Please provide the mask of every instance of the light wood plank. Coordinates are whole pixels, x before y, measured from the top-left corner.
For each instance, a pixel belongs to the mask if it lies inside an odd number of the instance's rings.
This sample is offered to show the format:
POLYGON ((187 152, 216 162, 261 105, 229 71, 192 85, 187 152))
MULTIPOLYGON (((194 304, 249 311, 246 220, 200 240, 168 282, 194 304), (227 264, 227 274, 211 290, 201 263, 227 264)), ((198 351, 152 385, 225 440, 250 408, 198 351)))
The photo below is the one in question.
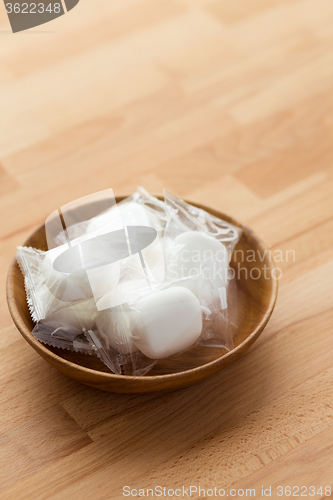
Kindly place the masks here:
POLYGON ((82 0, 72 11, 49 24, 13 36, 3 2, 0 6, 0 375, 2 389, 0 396, 0 497, 5 500, 81 499, 108 500, 122 497, 122 486, 151 487, 159 484, 172 488, 194 484, 206 487, 255 488, 259 499, 261 487, 331 485, 332 473, 333 414, 332 405, 332 345, 333 124, 332 0, 245 0, 239 3, 215 0, 82 0), (5 279, 17 246, 57 207, 87 194, 112 186, 116 195, 133 192, 140 183, 151 192, 160 193, 164 189, 224 211, 251 227, 270 247, 282 274, 277 306, 265 331, 245 357, 202 383, 174 393, 139 395, 115 395, 82 386, 53 369, 26 344, 12 322, 7 306, 5 279))

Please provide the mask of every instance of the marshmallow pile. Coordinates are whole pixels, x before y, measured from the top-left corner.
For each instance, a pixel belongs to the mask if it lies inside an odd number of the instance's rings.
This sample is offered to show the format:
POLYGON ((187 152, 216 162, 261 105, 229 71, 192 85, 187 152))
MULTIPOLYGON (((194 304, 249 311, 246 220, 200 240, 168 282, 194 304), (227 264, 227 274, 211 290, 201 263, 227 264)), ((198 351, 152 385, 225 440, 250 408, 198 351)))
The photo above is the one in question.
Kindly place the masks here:
MULTIPOLYGON (((108 235, 124 230, 125 257, 108 263, 104 260, 101 265, 86 265, 88 257, 80 251, 74 262, 65 262, 69 244, 65 242, 46 252, 36 251, 34 269, 29 269, 28 252, 23 259, 24 247, 18 252, 18 260, 25 273, 28 302, 38 323, 32 334, 42 342, 66 348, 73 348, 73 341, 83 335, 94 353, 98 355, 111 370, 117 373, 124 373, 125 366, 130 367, 125 373, 136 374, 146 373, 156 361, 183 352, 205 339, 210 323, 217 315, 225 315, 227 308, 228 269, 232 250, 240 235, 238 228, 219 220, 171 195, 162 202, 142 191, 86 221, 80 236, 71 240, 70 245, 71 250, 83 243, 93 249, 92 241, 106 242, 108 235), (144 240, 145 228, 154 228, 154 240, 146 245, 144 240), (134 248, 130 236, 136 226, 138 236, 134 248), (36 311, 43 311, 38 318, 36 311), (44 301, 42 308, 38 301, 44 301)), ((226 345, 225 338, 226 332, 220 332, 222 345, 226 345)))

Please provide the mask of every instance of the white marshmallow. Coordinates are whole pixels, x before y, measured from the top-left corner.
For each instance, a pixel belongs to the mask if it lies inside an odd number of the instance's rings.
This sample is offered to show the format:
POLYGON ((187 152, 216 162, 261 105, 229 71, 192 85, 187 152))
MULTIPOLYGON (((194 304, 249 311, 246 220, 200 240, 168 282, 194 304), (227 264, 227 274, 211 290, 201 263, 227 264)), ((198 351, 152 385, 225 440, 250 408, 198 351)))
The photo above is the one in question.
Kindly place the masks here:
POLYGON ((116 205, 110 209, 93 218, 88 225, 87 230, 88 233, 101 234, 121 229, 125 226, 149 226, 153 227, 150 222, 147 212, 142 205, 135 202, 127 202, 127 203, 116 205))
POLYGON ((107 349, 111 347, 113 349, 123 354, 134 353, 139 349, 132 343, 131 335, 130 309, 125 307, 120 308, 104 310, 98 313, 95 319, 96 326, 101 336, 102 336, 107 349))
POLYGON ((60 272, 54 269, 53 264, 56 258, 62 253, 68 249, 68 245, 63 245, 50 250, 47 252, 43 261, 42 271, 46 285, 56 298, 65 302, 71 302, 92 297, 92 292, 86 271, 80 271, 69 274, 60 272))
POLYGON ((181 285, 190 289, 197 297, 201 296, 204 280, 210 282, 215 290, 226 285, 227 279, 227 273, 229 261, 226 247, 212 236, 202 232, 196 231, 188 231, 177 236, 169 249, 169 256, 168 269, 171 279, 189 278, 182 281, 181 285))
MULTIPOLYGON (((157 227, 158 223, 156 216, 146 209, 139 203, 132 201, 117 205, 97 216, 90 221, 87 228, 87 232, 96 235, 121 229, 125 226, 140 226, 157 227)), ((161 283, 165 276, 163 253, 161 244, 158 237, 158 235, 151 245, 142 250, 142 255, 154 281, 161 283)), ((141 276, 143 271, 141 262, 138 258, 137 254, 130 256, 123 261, 125 266, 130 266, 138 278, 141 276)))
POLYGON ((63 307, 51 315, 47 316, 47 318, 40 321, 50 327, 63 329, 67 332, 71 333, 75 336, 82 333, 82 328, 88 329, 92 328, 94 321, 94 317, 96 313, 96 305, 93 299, 88 299, 90 300, 79 301, 63 307))
POLYGON ((117 262, 109 264, 94 269, 88 270, 87 273, 89 281, 93 294, 96 303, 104 296, 109 293, 115 290, 118 284, 120 275, 120 262, 117 262))
POLYGON ((200 303, 193 293, 186 288, 182 287, 175 287, 154 293, 142 299, 135 305, 134 310, 137 315, 137 329, 132 332, 132 338, 134 343, 140 350, 143 354, 152 359, 157 359, 167 357, 180 352, 188 348, 196 342, 202 331, 202 316, 200 303))
MULTIPOLYGON (((152 282, 162 283, 165 277, 165 267, 162 246, 157 235, 157 237, 149 246, 142 250, 142 254, 147 270, 149 276, 152 282)), ((145 274, 139 255, 137 253, 124 259, 123 265, 131 276, 136 279, 141 279, 145 274)))
POLYGON ((97 302, 97 309, 100 311, 118 306, 127 303, 132 300, 139 299, 141 294, 149 289, 149 285, 146 279, 129 279, 118 284, 118 285, 113 291, 106 294, 97 302))

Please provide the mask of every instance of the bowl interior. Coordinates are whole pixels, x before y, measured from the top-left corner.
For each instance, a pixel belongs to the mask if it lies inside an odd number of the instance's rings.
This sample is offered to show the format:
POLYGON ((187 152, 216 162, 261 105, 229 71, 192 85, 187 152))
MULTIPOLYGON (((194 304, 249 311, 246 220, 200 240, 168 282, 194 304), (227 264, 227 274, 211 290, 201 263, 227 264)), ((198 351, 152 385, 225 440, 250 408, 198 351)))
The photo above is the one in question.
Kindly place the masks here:
MULTIPOLYGON (((191 202, 213 214, 242 228, 243 232, 234 252, 231 265, 235 272, 235 278, 232 283, 232 294, 237 300, 229 300, 228 311, 230 321, 234 336, 235 349, 230 352, 223 348, 197 346, 184 353, 159 361, 146 377, 139 377, 140 380, 156 378, 156 376, 177 375, 177 379, 198 369, 209 365, 214 366, 215 361, 219 363, 221 368, 238 357, 249 347, 265 326, 273 310, 277 293, 277 283, 271 274, 273 266, 265 246, 251 231, 224 214, 210 208, 191 202)), ((98 372, 102 377, 116 377, 124 379, 133 379, 138 377, 125 377, 111 374, 107 367, 96 357, 73 352, 42 345, 30 334, 34 326, 31 319, 26 300, 23 277, 15 260, 8 275, 7 290, 9 308, 15 323, 24 337, 33 347, 39 353, 52 364, 66 373, 68 366, 72 365, 69 375, 76 378, 75 371, 84 372, 84 383, 97 386, 88 378, 91 371, 98 372)), ((24 245, 47 250, 45 231, 43 224, 28 238, 24 245)), ((217 370, 206 370, 206 375, 217 370)), ((121 201, 123 196, 116 200, 121 201)))

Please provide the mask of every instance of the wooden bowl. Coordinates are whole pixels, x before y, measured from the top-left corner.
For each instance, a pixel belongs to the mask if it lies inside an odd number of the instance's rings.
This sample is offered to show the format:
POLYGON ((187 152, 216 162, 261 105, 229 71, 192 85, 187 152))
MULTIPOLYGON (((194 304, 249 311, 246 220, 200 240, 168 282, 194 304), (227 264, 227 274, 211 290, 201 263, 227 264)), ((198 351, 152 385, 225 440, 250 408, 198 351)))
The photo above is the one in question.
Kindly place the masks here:
MULTIPOLYGON (((7 301, 13 321, 24 338, 44 359, 61 372, 82 383, 105 391, 123 393, 141 393, 172 390, 188 386, 213 374, 227 366, 242 356, 258 337, 266 325, 272 313, 276 301, 278 285, 273 272, 274 266, 269 257, 268 249, 253 232, 223 213, 200 204, 189 202, 214 215, 241 227, 243 231, 241 238, 235 249, 231 265, 236 274, 234 287, 237 293, 237 310, 234 303, 230 303, 228 308, 231 321, 234 325, 234 336, 235 348, 229 352, 223 348, 195 347, 186 352, 159 362, 148 375, 141 377, 118 375, 111 373, 105 365, 96 357, 68 351, 43 345, 32 336, 31 332, 34 327, 27 304, 23 277, 15 259, 12 261, 7 280, 7 301)), ((25 242, 24 245, 46 250, 45 225, 40 225, 25 242)), ((117 197, 118 202, 126 197, 117 197)))

